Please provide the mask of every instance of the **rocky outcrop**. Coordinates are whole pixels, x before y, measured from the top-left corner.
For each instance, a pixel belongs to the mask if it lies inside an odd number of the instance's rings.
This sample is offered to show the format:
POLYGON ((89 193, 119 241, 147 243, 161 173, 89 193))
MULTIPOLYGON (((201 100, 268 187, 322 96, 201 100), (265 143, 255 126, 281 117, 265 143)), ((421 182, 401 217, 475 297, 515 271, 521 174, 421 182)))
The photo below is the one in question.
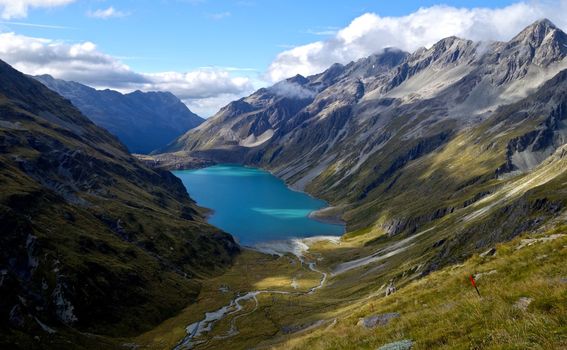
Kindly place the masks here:
POLYGON ((548 157, 555 152, 555 150, 566 143, 567 139, 567 127, 564 122, 567 117, 567 100, 563 100, 557 105, 551 109, 548 117, 532 130, 518 137, 514 138, 508 142, 506 154, 506 163, 497 170, 497 174, 500 175, 514 171, 527 171, 532 169, 548 157))
POLYGON ((412 349, 414 343, 412 340, 408 339, 403 339, 405 340, 402 340, 386 344, 378 348, 377 350, 408 350, 412 349))

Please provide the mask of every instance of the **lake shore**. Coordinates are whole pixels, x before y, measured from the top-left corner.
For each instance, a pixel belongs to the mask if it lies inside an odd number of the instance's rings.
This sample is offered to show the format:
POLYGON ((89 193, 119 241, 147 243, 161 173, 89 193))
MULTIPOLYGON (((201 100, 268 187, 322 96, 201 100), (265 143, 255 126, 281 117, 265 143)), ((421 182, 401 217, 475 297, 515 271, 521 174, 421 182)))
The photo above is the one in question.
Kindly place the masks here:
POLYGON ((191 196, 200 207, 208 208, 208 211, 202 210, 209 223, 233 235, 241 245, 249 245, 260 242, 285 240, 289 238, 344 234, 345 226, 340 217, 340 209, 326 207, 327 203, 306 193, 293 190, 286 183, 269 172, 262 169, 230 164, 209 167, 197 170, 173 171, 174 175, 181 179, 191 196))
MULTIPOLYGON (((216 165, 223 165, 223 163, 218 163, 211 160, 192 157, 184 152, 178 152, 176 153, 170 153, 154 155, 146 155, 136 154, 135 156, 147 165, 151 167, 172 171, 179 170, 191 170, 202 169, 216 165)), ((338 225, 344 225, 346 230, 346 224, 342 219, 342 212, 336 206, 329 206, 324 208, 311 212, 308 217, 320 223, 338 225)), ((268 169, 258 168, 243 164, 235 164, 227 163, 227 165, 237 165, 247 168, 260 169, 269 173, 283 182, 290 190, 305 194, 315 199, 321 200, 303 189, 296 188, 293 184, 280 177, 274 172, 268 169)), ((206 219, 210 218, 211 213, 206 219)))
POLYGON ((307 216, 311 219, 323 223, 337 225, 341 225, 345 226, 346 231, 346 223, 342 220, 341 215, 342 217, 342 211, 337 207, 333 206, 329 206, 318 210, 313 211, 307 216))

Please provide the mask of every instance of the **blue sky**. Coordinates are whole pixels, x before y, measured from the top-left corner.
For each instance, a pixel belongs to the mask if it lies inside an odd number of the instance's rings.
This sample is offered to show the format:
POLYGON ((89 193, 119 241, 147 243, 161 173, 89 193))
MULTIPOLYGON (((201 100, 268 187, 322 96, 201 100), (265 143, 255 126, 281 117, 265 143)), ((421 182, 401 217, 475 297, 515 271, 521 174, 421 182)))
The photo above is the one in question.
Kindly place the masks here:
POLYGON ((124 91, 135 90, 170 89, 194 110, 207 116, 232 99, 245 95, 257 88, 298 73, 306 75, 318 72, 334 62, 346 63, 379 51, 387 46, 397 46, 410 52, 420 46, 427 46, 448 35, 466 36, 476 40, 506 40, 538 17, 558 15, 557 21, 562 22, 566 1, 525 2, 503 1, 372 1, 362 0, 340 1, 302 0, 4 0, 0 0, 1 25, 0 58, 29 74, 49 73, 59 78, 75 80, 100 88, 108 87, 124 91))
MULTIPOLYGON (((120 58, 136 70, 155 72, 171 70, 184 71, 206 66, 239 67, 264 70, 282 49, 319 40, 322 35, 346 26, 355 18, 367 12, 373 12, 385 16, 399 16, 413 12, 419 8, 439 4, 438 1, 394 1, 248 0, 128 0, 105 1, 95 0, 91 1, 80 1, 56 8, 30 10, 24 22, 68 27, 70 29, 56 29, 25 27, 4 23, 3 26, 22 34, 39 37, 46 37, 78 42, 87 40, 94 42, 101 51, 120 58), (109 18, 104 20, 88 17, 89 12, 111 7, 123 13, 123 17, 109 18)), ((460 7, 500 7, 514 2, 500 0, 496 1, 445 1, 441 3, 460 7)))

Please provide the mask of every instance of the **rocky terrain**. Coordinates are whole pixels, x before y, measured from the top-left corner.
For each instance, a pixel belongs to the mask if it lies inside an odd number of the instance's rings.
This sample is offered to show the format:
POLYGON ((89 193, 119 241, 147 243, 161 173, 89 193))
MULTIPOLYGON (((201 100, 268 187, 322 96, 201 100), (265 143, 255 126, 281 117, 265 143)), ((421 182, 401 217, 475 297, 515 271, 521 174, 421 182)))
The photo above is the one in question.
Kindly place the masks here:
MULTIPOLYGON (((423 226, 464 209, 498 190, 511 178, 525 175, 550 156, 565 142, 565 77, 567 66, 567 35, 548 20, 541 20, 529 26, 508 42, 481 43, 454 37, 443 39, 429 48, 410 53, 392 49, 346 65, 335 64, 323 73, 308 77, 297 76, 260 90, 247 97, 229 104, 200 126, 179 138, 164 150, 211 162, 234 162, 266 168, 287 181, 292 186, 327 200, 340 211, 350 231, 377 226, 389 236, 413 234, 423 226)), ((478 249, 489 243, 506 239, 533 225, 528 215, 551 217, 563 207, 564 198, 552 202, 545 194, 539 200, 522 198, 505 209, 508 220, 500 232, 487 235, 483 228, 469 228, 468 237, 479 237, 470 244, 478 249)), ((441 255, 454 256, 446 245, 440 243, 441 255)), ((496 212, 493 223, 505 220, 496 212)))
POLYGON ((96 124, 106 129, 119 138, 120 141, 126 145, 130 152, 146 154, 156 149, 164 147, 170 142, 187 131, 201 124, 205 120, 193 113, 175 96, 168 92, 145 92, 137 91, 126 94, 111 90, 97 90, 76 82, 55 79, 48 75, 33 77, 49 88, 68 99, 86 116, 96 124))
POLYGON ((68 101, 34 80, 0 61, 0 222, 0 348, 50 348, 59 349, 104 346, 104 336, 124 337, 149 329, 196 300, 203 279, 220 273, 228 266, 239 249, 232 237, 207 224, 203 217, 204 211, 190 199, 181 181, 168 172, 148 168, 128 153, 127 148, 108 132, 92 123, 68 101))

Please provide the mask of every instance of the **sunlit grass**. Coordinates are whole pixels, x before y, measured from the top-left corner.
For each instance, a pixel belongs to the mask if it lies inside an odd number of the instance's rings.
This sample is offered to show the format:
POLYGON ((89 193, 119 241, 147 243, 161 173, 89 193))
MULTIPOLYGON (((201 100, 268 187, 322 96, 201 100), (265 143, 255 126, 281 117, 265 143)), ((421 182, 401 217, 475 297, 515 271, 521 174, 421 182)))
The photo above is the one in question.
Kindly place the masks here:
POLYGON ((415 349, 467 349, 471 348, 486 349, 558 349, 567 347, 567 263, 567 236, 550 242, 540 243, 518 250, 519 239, 498 246, 496 256, 483 258, 475 256, 459 266, 448 267, 429 276, 411 283, 389 298, 380 295, 358 303, 345 310, 342 317, 332 329, 318 330, 310 334, 287 340, 275 347, 283 349, 372 349, 389 342, 409 338, 415 341, 415 349), (401 317, 384 327, 368 330, 356 325, 358 318, 373 314, 399 311, 401 317), (497 272, 479 277, 478 284, 483 298, 478 297, 468 280, 468 274, 488 271, 497 272), (513 306, 522 296, 534 299, 525 312, 513 306))

